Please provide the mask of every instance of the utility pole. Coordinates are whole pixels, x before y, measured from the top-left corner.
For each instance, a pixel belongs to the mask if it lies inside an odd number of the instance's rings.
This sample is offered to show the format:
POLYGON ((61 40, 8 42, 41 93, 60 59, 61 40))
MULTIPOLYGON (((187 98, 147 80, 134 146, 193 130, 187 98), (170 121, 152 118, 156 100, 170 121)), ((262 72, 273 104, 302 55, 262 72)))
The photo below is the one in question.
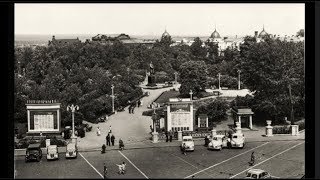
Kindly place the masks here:
POLYGON ((291 108, 291 115, 290 117, 291 125, 295 124, 294 123, 294 116, 293 103, 291 89, 291 85, 290 84, 288 85, 289 91, 290 100, 291 108))

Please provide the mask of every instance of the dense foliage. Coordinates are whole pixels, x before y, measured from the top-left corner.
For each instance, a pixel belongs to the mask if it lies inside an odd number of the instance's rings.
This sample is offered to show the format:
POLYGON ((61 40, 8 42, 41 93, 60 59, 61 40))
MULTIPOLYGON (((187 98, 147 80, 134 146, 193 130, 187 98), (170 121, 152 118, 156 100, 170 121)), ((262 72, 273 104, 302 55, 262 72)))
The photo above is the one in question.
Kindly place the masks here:
POLYGON ((39 46, 34 48, 27 47, 15 49, 15 71, 23 76, 15 76, 15 121, 26 122, 26 115, 25 104, 27 99, 56 99, 62 103, 62 122, 70 125, 72 113, 66 112, 66 106, 72 103, 80 106, 80 110, 76 114, 76 120, 87 120, 93 122, 100 116, 111 112, 111 85, 114 84, 115 102, 115 108, 127 105, 128 100, 132 100, 142 95, 141 89, 135 86, 143 81, 151 61, 153 63, 157 83, 174 80, 174 73, 178 72, 178 80, 181 84, 180 92, 182 97, 189 97, 190 90, 198 97, 209 87, 218 87, 218 73, 221 74, 221 87, 226 87, 237 90, 238 70, 241 70, 241 88, 246 87, 254 93, 249 102, 255 112, 273 120, 282 119, 290 116, 290 100, 288 90, 288 84, 292 87, 293 102, 295 117, 304 117, 304 42, 288 42, 275 39, 265 39, 258 43, 254 37, 246 37, 240 47, 240 51, 235 48, 228 48, 223 52, 219 53, 217 44, 209 41, 203 42, 197 37, 191 46, 183 44, 172 46, 172 39, 168 36, 164 36, 151 47, 143 45, 127 45, 117 41, 112 45, 104 45, 97 43, 82 43, 43 47, 39 46))

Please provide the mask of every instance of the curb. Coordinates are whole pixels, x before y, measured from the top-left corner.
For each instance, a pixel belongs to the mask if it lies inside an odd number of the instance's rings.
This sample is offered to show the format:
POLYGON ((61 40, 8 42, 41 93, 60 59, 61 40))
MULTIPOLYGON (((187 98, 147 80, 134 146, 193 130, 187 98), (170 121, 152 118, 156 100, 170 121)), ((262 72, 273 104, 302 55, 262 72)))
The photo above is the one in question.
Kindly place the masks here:
MULTIPOLYGON (((179 147, 179 144, 170 144, 172 145, 158 146, 152 146, 148 145, 141 147, 133 147, 125 148, 124 150, 144 149, 157 148, 174 147, 179 147)), ((303 138, 298 138, 300 139, 295 139, 273 140, 268 139, 262 140, 251 140, 247 141, 247 143, 258 142, 262 142, 279 141, 299 141, 306 140, 303 138)), ((79 148, 78 152, 88 152, 101 151, 101 148, 100 147, 98 148, 84 149, 80 150, 79 148)), ((120 149, 118 148, 114 148, 110 149, 106 149, 106 151, 117 151, 120 149)), ((15 151, 24 151, 25 153, 25 149, 15 149, 15 151)), ((14 156, 24 156, 24 154, 21 155, 21 154, 16 155, 16 152, 14 156)), ((194 144, 196 145, 194 146, 203 146, 203 144, 197 144, 199 145, 194 144)), ((59 151, 59 154, 64 153, 66 153, 62 151, 59 151)), ((47 153, 42 153, 45 154, 47 153)))

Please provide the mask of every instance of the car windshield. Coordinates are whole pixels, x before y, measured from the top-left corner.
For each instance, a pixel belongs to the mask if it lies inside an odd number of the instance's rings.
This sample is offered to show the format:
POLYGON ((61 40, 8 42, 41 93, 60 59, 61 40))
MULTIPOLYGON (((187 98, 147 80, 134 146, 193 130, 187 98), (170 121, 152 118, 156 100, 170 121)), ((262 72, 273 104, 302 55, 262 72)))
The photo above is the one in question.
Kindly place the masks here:
POLYGON ((192 139, 184 139, 184 141, 192 141, 192 139))

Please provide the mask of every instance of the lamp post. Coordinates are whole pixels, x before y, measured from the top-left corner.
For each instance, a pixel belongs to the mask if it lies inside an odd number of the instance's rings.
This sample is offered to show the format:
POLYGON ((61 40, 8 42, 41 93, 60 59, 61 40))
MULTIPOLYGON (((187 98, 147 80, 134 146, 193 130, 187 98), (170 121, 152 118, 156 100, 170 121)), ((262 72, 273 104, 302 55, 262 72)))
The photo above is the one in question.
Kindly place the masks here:
POLYGON ((190 99, 192 102, 192 97, 193 93, 191 89, 189 93, 190 95, 190 99))
POLYGON ((156 119, 156 115, 157 115, 155 111, 155 107, 153 107, 154 112, 153 113, 152 117, 153 121, 153 129, 154 131, 152 132, 156 133, 156 122, 155 124, 156 119))
POLYGON ((75 138, 75 134, 74 119, 74 112, 77 110, 79 110, 79 106, 77 105, 73 105, 72 103, 71 107, 69 104, 67 107, 67 111, 71 111, 72 113, 72 138, 75 138))
POLYGON ((241 70, 236 71, 238 72, 238 90, 240 90, 240 76, 241 70))
POLYGON ((112 113, 116 112, 114 110, 114 85, 111 85, 112 95, 111 94, 112 102, 112 113))
POLYGON ((294 118, 293 103, 291 91, 291 85, 290 84, 288 85, 289 91, 290 100, 291 108, 291 117, 290 115, 291 119, 290 117, 291 123, 292 126, 294 123, 294 118))
POLYGON ((219 90, 221 89, 220 84, 220 75, 222 74, 218 73, 218 84, 219 82, 218 86, 219 90))
POLYGON ((174 73, 175 77, 175 83, 177 83, 177 77, 178 73, 176 72, 174 73))

